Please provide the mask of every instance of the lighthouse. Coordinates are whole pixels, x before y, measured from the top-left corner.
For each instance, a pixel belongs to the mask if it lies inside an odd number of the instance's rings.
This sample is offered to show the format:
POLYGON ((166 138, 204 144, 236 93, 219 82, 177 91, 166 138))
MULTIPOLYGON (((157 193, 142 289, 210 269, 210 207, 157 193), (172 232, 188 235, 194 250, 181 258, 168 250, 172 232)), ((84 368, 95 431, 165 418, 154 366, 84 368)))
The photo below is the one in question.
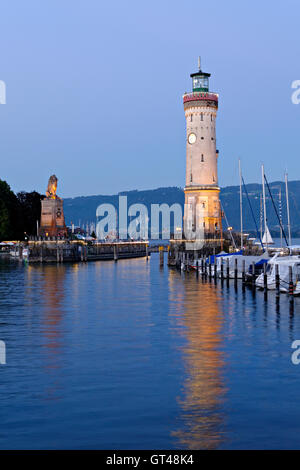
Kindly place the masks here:
POLYGON ((221 213, 219 195, 220 189, 218 185, 218 151, 216 147, 216 121, 218 106, 218 94, 209 91, 209 81, 210 73, 201 71, 201 63, 199 57, 198 66, 198 71, 190 75, 192 79, 192 92, 184 94, 183 101, 186 123, 186 170, 184 224, 188 231, 196 231, 202 233, 203 239, 208 242, 220 242, 221 236, 221 213))

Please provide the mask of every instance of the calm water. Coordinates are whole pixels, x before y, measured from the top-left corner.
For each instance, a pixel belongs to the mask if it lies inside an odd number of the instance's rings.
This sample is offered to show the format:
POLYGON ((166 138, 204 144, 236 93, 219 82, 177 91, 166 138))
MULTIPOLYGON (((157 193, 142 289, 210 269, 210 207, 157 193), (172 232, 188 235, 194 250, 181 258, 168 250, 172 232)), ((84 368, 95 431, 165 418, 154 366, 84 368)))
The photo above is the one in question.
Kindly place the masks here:
POLYGON ((300 420, 299 392, 300 388, 300 367, 291 363, 291 341, 300 338, 300 299, 295 299, 294 315, 290 312, 288 297, 281 294, 279 310, 272 292, 266 304, 261 292, 242 291, 240 283, 236 292, 233 281, 228 287, 195 279, 195 273, 181 274, 166 267, 159 269, 156 253, 148 263, 143 259, 56 266, 26 266, 0 259, 0 338, 7 343, 7 365, 0 365, 1 386, 0 391, 1 409, 0 448, 102 448, 110 449, 187 448, 300 448, 299 424, 300 420))

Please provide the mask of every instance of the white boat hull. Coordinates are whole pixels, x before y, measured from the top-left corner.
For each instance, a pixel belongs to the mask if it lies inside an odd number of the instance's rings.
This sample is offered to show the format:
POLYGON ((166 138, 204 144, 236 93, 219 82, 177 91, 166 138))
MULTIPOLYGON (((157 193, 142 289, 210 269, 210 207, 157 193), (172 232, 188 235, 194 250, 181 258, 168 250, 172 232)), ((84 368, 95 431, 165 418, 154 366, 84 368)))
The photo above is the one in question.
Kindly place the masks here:
MULTIPOLYGON (((277 253, 268 263, 266 277, 267 275, 267 290, 276 290, 276 270, 275 266, 278 265, 278 270, 280 282, 280 291, 285 293, 289 292, 290 272, 290 266, 292 269, 292 278, 294 289, 294 295, 300 295, 300 256, 287 256, 279 257, 277 253)), ((264 274, 260 274, 256 280, 256 286, 259 288, 264 288, 264 274)))

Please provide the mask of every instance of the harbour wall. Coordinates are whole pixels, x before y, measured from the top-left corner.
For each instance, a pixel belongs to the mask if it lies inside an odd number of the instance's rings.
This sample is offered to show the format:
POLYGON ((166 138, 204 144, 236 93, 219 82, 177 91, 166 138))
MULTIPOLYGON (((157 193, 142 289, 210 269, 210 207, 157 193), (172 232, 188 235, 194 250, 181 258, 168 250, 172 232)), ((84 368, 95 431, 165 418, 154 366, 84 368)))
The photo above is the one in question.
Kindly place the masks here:
POLYGON ((55 240, 39 240, 37 241, 30 241, 25 244, 20 244, 19 249, 19 258, 28 261, 29 263, 74 262, 82 262, 98 260, 113 260, 143 257, 148 256, 148 242, 127 242, 105 243, 95 243, 91 244, 79 241, 55 240))

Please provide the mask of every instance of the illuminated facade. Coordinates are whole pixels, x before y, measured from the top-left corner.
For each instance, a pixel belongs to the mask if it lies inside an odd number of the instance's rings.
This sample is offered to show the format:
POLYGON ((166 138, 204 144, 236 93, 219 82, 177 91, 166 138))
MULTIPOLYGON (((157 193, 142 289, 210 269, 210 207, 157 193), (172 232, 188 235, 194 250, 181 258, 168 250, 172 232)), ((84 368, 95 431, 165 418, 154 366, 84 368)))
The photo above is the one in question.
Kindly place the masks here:
POLYGON ((221 236, 221 212, 220 207, 217 164, 218 160, 218 152, 216 149, 216 119, 218 107, 218 94, 209 92, 209 73, 202 72, 199 59, 199 71, 195 73, 191 74, 193 85, 193 91, 184 95, 183 100, 186 123, 186 180, 184 192, 185 192, 185 211, 184 216, 186 227, 190 230, 199 230, 203 231, 205 239, 213 239, 220 240, 221 236))
POLYGON ((46 193, 46 198, 42 199, 41 204, 41 218, 39 231, 39 235, 43 237, 67 237, 67 229, 65 223, 63 207, 63 200, 57 196, 57 177, 53 174, 49 179, 47 188, 46 193))

